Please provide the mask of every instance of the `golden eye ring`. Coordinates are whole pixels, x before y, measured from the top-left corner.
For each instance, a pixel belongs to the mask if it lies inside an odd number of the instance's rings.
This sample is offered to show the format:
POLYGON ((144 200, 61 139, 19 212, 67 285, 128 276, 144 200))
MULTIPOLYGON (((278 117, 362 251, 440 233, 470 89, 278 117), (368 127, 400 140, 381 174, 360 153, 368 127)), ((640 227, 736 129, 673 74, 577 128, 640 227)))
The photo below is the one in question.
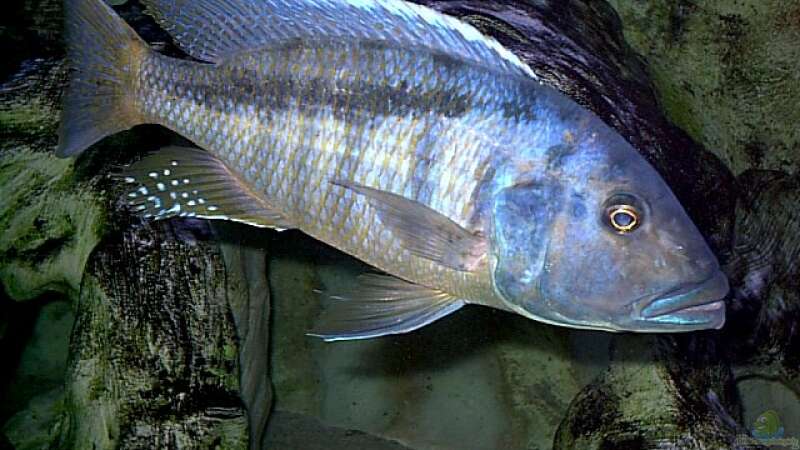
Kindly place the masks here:
POLYGON ((623 234, 634 231, 640 225, 640 217, 638 211, 633 206, 627 205, 613 205, 607 209, 608 220, 610 224, 618 233, 623 234))

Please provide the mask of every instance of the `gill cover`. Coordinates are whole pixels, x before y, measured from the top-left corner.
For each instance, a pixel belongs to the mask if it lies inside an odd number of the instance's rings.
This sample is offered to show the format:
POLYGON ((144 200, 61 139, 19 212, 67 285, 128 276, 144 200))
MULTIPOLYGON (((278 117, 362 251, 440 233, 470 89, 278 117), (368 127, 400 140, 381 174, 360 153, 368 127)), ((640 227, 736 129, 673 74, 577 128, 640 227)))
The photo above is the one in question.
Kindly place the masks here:
POLYGON ((492 254, 493 258, 492 275, 494 288, 506 302, 513 300, 521 301, 526 304, 510 305, 516 309, 520 307, 530 312, 541 308, 536 304, 542 297, 539 287, 539 281, 546 262, 548 234, 557 211, 553 204, 560 194, 560 189, 551 185, 530 182, 501 189, 495 196, 492 208, 493 218, 492 254))

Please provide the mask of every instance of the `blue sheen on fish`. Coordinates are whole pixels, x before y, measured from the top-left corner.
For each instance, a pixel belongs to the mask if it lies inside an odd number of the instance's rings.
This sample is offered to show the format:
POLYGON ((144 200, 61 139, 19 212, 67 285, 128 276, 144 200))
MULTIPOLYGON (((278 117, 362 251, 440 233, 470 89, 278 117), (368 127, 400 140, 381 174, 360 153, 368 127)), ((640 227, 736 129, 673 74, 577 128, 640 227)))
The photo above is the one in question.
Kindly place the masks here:
POLYGON ((352 291, 336 295, 313 334, 328 340, 359 339, 412 331, 471 303, 490 306, 556 325, 614 331, 670 332, 722 327, 727 282, 707 245, 663 180, 630 144, 590 112, 537 79, 528 66, 500 44, 454 18, 399 0, 143 0, 155 19, 194 60, 178 60, 154 52, 101 0, 66 0, 66 32, 73 75, 64 101, 58 155, 77 155, 102 137, 141 123, 160 124, 188 138, 201 148, 166 147, 127 168, 119 177, 131 187, 126 198, 134 212, 146 218, 194 217, 237 221, 261 227, 300 230, 380 269, 386 275, 365 275, 352 291))

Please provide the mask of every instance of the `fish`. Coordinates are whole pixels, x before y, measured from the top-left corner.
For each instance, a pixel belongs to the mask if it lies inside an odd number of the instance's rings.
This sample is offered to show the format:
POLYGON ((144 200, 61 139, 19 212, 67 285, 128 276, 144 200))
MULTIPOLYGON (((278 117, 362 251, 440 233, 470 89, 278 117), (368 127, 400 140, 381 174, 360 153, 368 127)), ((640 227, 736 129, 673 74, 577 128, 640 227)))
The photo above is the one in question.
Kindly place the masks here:
POLYGON ((399 0, 143 0, 148 12, 189 57, 180 60, 154 51, 112 9, 99 0, 65 0, 67 56, 71 75, 64 97, 57 156, 75 157, 106 136, 144 123, 163 125, 197 146, 169 146, 145 156, 121 171, 130 210, 145 219, 158 220, 180 217, 235 221, 262 228, 299 230, 375 267, 345 291, 332 297, 311 334, 327 341, 361 339, 411 332, 471 304, 495 308, 553 325, 616 332, 682 332, 723 327, 728 282, 707 243, 658 172, 626 140, 594 114, 544 82, 516 55, 468 24, 425 7, 399 0))

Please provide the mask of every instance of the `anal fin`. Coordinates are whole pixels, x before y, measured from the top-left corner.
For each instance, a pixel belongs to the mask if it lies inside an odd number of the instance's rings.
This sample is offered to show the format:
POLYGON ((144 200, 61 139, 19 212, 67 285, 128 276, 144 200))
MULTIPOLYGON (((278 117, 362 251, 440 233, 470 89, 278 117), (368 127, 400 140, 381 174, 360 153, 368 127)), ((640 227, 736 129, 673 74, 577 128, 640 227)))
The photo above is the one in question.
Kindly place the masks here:
POLYGON ((221 161, 209 153, 200 149, 174 146, 164 148, 125 168, 119 175, 131 188, 127 194, 126 202, 137 214, 145 218, 164 219, 175 217, 192 217, 235 221, 255 226, 282 229, 292 228, 290 221, 280 212, 250 190, 244 182, 221 161))
POLYGON ((319 337, 327 341, 364 339, 392 334, 406 333, 417 329, 441 318, 461 308, 466 302, 447 293, 415 284, 390 276, 374 274, 365 274, 358 277, 358 285, 352 287, 351 291, 343 295, 331 297, 332 303, 323 313, 314 330, 309 335, 319 337))

